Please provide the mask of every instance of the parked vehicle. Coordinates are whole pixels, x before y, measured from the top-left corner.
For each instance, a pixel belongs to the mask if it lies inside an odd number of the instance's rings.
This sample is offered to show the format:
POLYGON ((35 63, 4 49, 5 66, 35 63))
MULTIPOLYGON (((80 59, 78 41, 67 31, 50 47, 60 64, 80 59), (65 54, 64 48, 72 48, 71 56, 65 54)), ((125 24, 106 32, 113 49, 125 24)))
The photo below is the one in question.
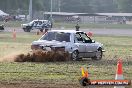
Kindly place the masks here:
POLYGON ((0 25, 0 30, 4 30, 4 25, 0 25))
POLYGON ((23 24, 21 25, 24 31, 26 32, 30 32, 31 30, 38 29, 42 32, 43 32, 43 30, 47 29, 51 29, 52 25, 52 23, 50 21, 46 20, 34 20, 30 22, 31 23, 23 24))
POLYGON ((33 41, 31 47, 32 50, 41 49, 50 51, 53 50, 61 50, 68 51, 70 53, 72 60, 76 60, 84 58, 91 58, 95 60, 99 60, 102 59, 103 52, 105 51, 103 47, 103 44, 102 44, 98 42, 96 42, 89 37, 85 32, 72 30, 52 30, 50 31, 49 31, 45 34, 38 40, 37 41, 33 41))

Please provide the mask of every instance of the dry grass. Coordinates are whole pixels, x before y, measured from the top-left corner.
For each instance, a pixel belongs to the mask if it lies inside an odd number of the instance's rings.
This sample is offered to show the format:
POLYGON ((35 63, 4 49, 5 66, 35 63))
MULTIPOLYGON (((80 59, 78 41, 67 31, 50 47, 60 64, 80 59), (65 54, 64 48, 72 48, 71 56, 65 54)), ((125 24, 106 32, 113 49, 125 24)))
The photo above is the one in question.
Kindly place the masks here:
MULTIPOLYGON (((78 79, 79 77, 80 79, 81 75, 80 67, 88 68, 89 75, 91 80, 100 79, 114 79, 116 70, 116 66, 118 58, 123 60, 123 74, 125 79, 132 79, 132 69, 131 71, 132 65, 132 52, 131 54, 132 48, 132 44, 131 37, 119 36, 94 36, 93 38, 102 43, 103 43, 106 51, 104 54, 103 59, 99 61, 94 61, 89 58, 87 58, 81 61, 67 61, 70 59, 65 57, 69 55, 65 51, 64 53, 60 52, 53 52, 37 51, 32 53, 28 53, 30 49, 30 45, 32 41, 37 40, 40 36, 37 35, 32 33, 19 33, 17 36, 17 40, 13 41, 10 34, 9 33, 5 33, 4 35, 3 31, 0 36, 1 36, 0 41, 0 58, 2 58, 6 56, 6 60, 5 58, 4 61, 10 61, 8 62, 0 62, 0 80, 2 83, 4 79, 6 81, 9 83, 14 83, 15 81, 34 82, 39 83, 40 86, 40 82, 46 83, 50 85, 53 83, 60 85, 64 83, 67 85, 74 82, 75 85, 79 85, 78 79), (31 62, 47 62, 45 63, 29 63, 31 62), (17 62, 27 62, 25 63, 15 63, 17 62), (59 62, 56 60, 63 61, 64 59, 64 62, 59 62), (9 63, 12 61, 13 61, 13 63, 9 63), (53 62, 56 61, 58 62, 53 62)), ((127 88, 132 88, 131 86, 127 88)), ((62 85, 61 88, 63 88, 62 85)))

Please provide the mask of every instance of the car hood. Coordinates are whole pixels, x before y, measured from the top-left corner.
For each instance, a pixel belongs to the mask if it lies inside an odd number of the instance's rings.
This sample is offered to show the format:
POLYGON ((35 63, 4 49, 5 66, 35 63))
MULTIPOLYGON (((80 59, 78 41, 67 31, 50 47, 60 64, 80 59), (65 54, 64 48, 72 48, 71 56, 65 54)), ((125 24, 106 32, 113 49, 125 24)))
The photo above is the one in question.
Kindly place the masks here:
POLYGON ((25 24, 22 24, 22 26, 31 26, 31 24, 29 23, 25 24))
POLYGON ((103 44, 99 42, 95 42, 95 46, 100 47, 102 48, 103 52, 105 51, 104 46, 103 44))
POLYGON ((103 44, 99 42, 95 42, 94 45, 100 47, 104 46, 103 45, 103 44))
POLYGON ((22 26, 25 26, 29 24, 27 24, 22 24, 22 26))
POLYGON ((43 40, 40 40, 32 42, 32 45, 36 45, 47 46, 59 46, 57 47, 67 46, 68 44, 68 42, 60 42, 55 40, 51 41, 43 40))

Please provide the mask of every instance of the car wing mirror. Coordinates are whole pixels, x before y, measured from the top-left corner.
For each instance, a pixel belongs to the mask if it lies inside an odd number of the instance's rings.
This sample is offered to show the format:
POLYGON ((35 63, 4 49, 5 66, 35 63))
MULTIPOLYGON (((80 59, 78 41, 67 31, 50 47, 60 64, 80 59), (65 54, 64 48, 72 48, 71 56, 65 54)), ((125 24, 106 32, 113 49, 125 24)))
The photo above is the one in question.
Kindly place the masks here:
POLYGON ((92 43, 95 43, 95 40, 92 40, 92 43))

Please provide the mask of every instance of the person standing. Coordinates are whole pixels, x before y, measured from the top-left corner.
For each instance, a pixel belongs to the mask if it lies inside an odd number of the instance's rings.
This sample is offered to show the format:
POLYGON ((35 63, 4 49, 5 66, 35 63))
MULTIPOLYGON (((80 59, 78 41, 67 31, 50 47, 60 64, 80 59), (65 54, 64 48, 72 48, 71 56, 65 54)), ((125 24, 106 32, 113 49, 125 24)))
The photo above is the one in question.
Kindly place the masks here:
POLYGON ((17 30, 13 29, 13 39, 16 40, 16 31, 17 30))
POLYGON ((80 26, 78 24, 75 26, 77 32, 78 31, 79 31, 80 26))

